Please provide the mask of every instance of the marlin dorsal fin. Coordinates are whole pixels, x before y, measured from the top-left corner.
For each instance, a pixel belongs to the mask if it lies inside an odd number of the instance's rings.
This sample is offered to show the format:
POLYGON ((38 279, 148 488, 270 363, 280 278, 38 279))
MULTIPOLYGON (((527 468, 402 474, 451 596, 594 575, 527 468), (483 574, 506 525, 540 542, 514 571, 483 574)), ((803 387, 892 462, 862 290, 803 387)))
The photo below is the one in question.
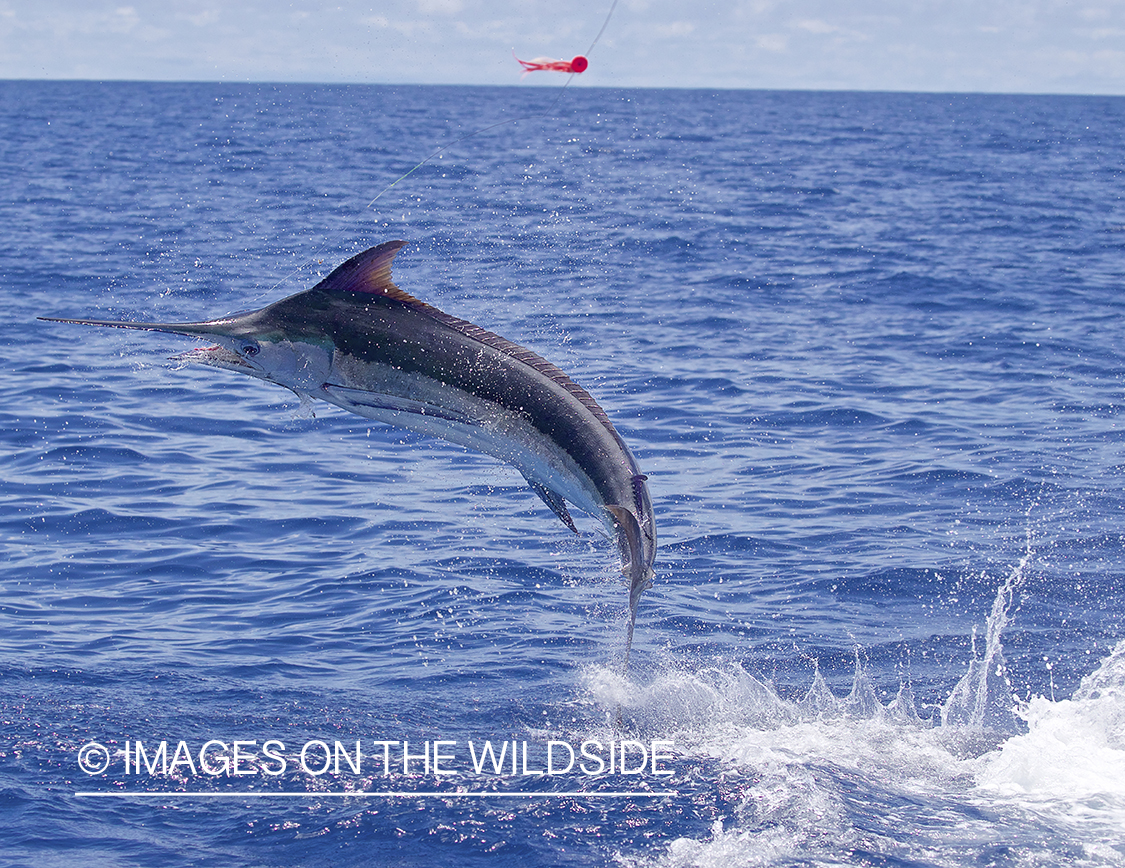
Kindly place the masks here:
POLYGON ((394 240, 379 245, 354 256, 336 268, 313 289, 328 292, 345 292, 396 295, 402 292, 392 283, 391 270, 392 263, 397 253, 407 242, 399 240, 394 240))
POLYGON ((393 299, 443 321, 463 322, 447 315, 397 287, 392 280, 392 264, 399 250, 409 242, 394 239, 359 253, 336 268, 312 289, 328 293, 352 293, 393 299))

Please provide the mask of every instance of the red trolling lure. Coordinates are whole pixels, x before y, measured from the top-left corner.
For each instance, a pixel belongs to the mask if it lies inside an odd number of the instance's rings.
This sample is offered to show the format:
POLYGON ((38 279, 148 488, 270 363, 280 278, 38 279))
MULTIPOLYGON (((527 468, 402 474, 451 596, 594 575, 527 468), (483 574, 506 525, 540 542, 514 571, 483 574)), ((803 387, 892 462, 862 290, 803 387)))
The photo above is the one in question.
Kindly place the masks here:
POLYGON ((580 73, 588 69, 588 61, 585 56, 577 55, 570 61, 539 58, 529 61, 522 60, 512 54, 522 66, 525 74, 534 71, 554 71, 568 73, 580 73))

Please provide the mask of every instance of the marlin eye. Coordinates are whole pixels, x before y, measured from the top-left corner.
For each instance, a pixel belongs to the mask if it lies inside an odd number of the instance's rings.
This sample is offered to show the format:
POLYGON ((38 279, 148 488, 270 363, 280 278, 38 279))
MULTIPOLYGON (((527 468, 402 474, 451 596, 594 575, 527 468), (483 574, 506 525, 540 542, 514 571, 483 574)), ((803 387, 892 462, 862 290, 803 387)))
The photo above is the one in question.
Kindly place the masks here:
POLYGON ((252 356, 257 355, 260 350, 259 344, 248 342, 242 346, 242 354, 246 356, 252 356))

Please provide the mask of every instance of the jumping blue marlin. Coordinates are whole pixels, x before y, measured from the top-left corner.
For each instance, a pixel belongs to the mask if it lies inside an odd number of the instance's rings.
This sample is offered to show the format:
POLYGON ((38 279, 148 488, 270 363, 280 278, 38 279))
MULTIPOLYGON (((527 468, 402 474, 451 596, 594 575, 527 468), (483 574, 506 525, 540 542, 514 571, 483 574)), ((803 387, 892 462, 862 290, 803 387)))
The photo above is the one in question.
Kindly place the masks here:
POLYGON ((631 645, 639 598, 652 582, 657 533, 646 480, 626 445, 596 400, 557 367, 530 350, 418 300, 392 283, 391 264, 405 241, 389 241, 350 258, 314 287, 253 311, 204 322, 170 323, 43 318, 48 321, 172 333, 216 342, 215 346, 194 349, 173 358, 247 374, 288 388, 300 396, 318 398, 369 419, 433 436, 489 455, 517 468, 543 501, 573 531, 578 532, 565 503, 601 520, 617 542, 629 591, 629 621, 625 660, 631 645))

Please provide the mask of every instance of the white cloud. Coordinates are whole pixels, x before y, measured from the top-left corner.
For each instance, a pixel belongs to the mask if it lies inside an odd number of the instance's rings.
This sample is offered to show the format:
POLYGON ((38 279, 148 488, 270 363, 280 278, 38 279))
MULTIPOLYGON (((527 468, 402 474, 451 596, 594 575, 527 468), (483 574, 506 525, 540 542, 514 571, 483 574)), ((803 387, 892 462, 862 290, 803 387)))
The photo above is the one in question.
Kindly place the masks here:
POLYGON ((1125 28, 1120 27, 1108 28, 1099 28, 1087 30, 1080 30, 1079 33, 1090 39, 1096 40, 1115 39, 1121 39, 1125 34, 1125 28))
POLYGON ((803 19, 793 22, 794 27, 816 34, 825 34, 839 32, 841 28, 819 19, 803 19))
POLYGON ((865 40, 869 38, 863 33, 854 29, 840 26, 820 19, 800 19, 792 22, 792 27, 817 35, 830 35, 842 38, 858 40, 865 40))
POLYGON ((198 27, 204 27, 220 21, 221 13, 217 8, 210 8, 194 13, 180 13, 177 17, 190 23, 198 27))
POLYGON ((788 37, 782 34, 763 34, 754 38, 754 42, 755 46, 765 51, 776 53, 782 53, 788 51, 788 37))
POLYGON ((683 37, 691 34, 696 30, 696 25, 690 22, 681 21, 677 21, 666 24, 657 25, 654 29, 657 36, 664 38, 674 38, 683 37))
POLYGON ((360 23, 379 29, 392 31, 406 37, 414 37, 429 29, 429 24, 425 22, 401 20, 392 20, 383 15, 361 17, 360 23))
POLYGON ((461 12, 464 7, 463 0, 416 0, 419 12, 425 15, 434 15, 451 16, 461 12))
POLYGON ((119 7, 114 10, 113 14, 105 19, 108 29, 115 32, 127 32, 138 26, 140 22, 140 17, 134 7, 131 6, 127 7, 119 7))
POLYGON ((1083 19, 1089 21, 1102 21, 1112 17, 1111 11, 1103 7, 1088 7, 1079 11, 1079 16, 1083 19))

